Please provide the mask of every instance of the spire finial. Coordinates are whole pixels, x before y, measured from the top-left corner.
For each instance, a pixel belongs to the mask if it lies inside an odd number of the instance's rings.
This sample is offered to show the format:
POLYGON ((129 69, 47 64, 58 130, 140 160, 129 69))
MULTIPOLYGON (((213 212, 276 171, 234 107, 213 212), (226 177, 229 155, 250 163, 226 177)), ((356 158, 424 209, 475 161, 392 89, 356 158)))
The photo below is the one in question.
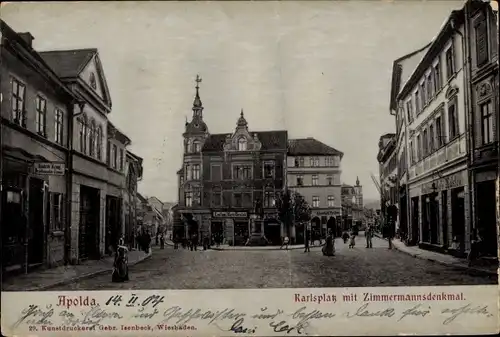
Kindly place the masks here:
POLYGON ((243 109, 242 107, 240 114, 241 117, 244 117, 244 114, 243 109))
POLYGON ((195 89, 196 87, 196 93, 195 98, 193 104, 193 108, 200 108, 202 107, 202 103, 199 94, 199 83, 203 82, 202 81, 202 79, 197 73, 195 81, 196 83, 195 89))
POLYGON ((199 83, 203 82, 202 81, 202 79, 199 75, 198 73, 196 76, 195 83, 196 81, 196 87, 195 87, 198 91, 199 87, 199 83))

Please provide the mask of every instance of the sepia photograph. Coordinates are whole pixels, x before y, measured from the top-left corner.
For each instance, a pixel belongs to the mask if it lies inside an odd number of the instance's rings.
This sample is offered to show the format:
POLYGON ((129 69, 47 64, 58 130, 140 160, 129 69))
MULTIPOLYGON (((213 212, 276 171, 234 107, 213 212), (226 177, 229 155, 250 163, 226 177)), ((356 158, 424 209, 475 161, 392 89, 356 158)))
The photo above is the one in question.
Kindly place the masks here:
MULTIPOLYGON (((1 4, 1 174, 2 292, 49 291, 82 291, 393 287, 498 285, 497 187, 499 154, 498 2, 477 0, 437 1, 138 2, 18 3, 1 4)), ((308 300, 300 294, 294 302, 308 300)))

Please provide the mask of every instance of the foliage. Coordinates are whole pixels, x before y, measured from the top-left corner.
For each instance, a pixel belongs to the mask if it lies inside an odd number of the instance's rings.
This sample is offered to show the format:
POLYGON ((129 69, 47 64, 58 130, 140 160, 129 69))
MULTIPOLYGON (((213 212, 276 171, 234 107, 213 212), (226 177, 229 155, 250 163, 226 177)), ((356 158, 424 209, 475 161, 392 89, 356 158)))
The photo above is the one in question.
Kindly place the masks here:
POLYGON ((280 221, 288 225, 292 224, 294 222, 308 222, 311 218, 311 210, 309 205, 302 195, 296 192, 291 191, 287 189, 287 190, 278 193, 276 197, 276 208, 278 211, 280 221))

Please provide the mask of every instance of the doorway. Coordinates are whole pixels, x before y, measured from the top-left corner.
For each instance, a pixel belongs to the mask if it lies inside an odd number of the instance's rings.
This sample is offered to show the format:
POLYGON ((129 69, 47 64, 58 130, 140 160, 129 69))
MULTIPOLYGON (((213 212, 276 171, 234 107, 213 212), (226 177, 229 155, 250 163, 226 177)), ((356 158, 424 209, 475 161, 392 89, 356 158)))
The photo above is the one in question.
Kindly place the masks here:
POLYGON ((108 254, 113 254, 113 249, 115 249, 111 247, 116 247, 119 241, 121 234, 121 199, 113 196, 106 196, 106 220, 105 249, 108 254))
POLYGON ((493 256, 497 256, 497 241, 496 218, 496 206, 495 185, 494 181, 485 181, 477 184, 476 190, 477 192, 476 196, 477 212, 477 229, 484 241, 484 246, 485 254, 493 256))
POLYGON ((327 231, 332 233, 334 236, 335 237, 339 237, 340 235, 337 230, 336 220, 334 217, 330 217, 327 222, 327 231))
POLYGON ((415 197, 411 199, 411 237, 410 244, 412 245, 416 245, 418 244, 420 240, 419 219, 419 197, 415 197))
POLYGON ((94 259, 99 259, 100 257, 99 249, 100 211, 100 194, 98 189, 93 188, 82 185, 80 185, 80 212, 79 235, 79 260, 94 259))
POLYGON ((464 199, 464 187, 451 190, 451 196, 452 218, 451 216, 452 224, 452 235, 456 240, 458 242, 459 252, 464 252, 465 248, 464 246, 465 240, 465 215, 464 208, 465 204, 464 199))
POLYGON ((269 244, 274 245, 281 245, 281 224, 276 220, 265 220, 264 223, 264 232, 269 244))
POLYGON ((28 237, 28 264, 30 267, 34 267, 43 263, 45 242, 44 223, 44 188, 44 181, 36 178, 30 178, 29 183, 29 199, 28 204, 29 214, 28 237))
POLYGON ((448 206, 447 208, 448 202, 448 191, 443 189, 442 194, 442 200, 441 204, 442 204, 441 220, 442 242, 441 242, 444 248, 447 248, 449 244, 448 243, 448 206))

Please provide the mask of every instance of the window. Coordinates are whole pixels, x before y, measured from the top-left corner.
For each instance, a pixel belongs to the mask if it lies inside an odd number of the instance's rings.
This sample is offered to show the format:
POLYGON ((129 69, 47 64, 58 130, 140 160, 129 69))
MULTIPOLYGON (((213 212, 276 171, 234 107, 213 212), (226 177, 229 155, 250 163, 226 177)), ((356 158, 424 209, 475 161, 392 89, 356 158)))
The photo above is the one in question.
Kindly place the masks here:
POLYGON ((117 147, 114 143, 112 146, 113 150, 112 151, 113 155, 112 158, 112 162, 113 166, 112 167, 116 169, 117 167, 118 158, 117 147))
POLYGON ((435 149, 435 138, 434 129, 434 125, 431 124, 429 127, 429 153, 433 153, 435 149))
POLYGON ((444 141, 442 131, 442 121, 441 116, 440 116, 435 119, 435 126, 436 138, 436 142, 437 148, 440 148, 444 143, 444 141))
POLYGON ((182 176, 180 176, 180 184, 181 186, 184 182, 184 177, 182 176))
POLYGON ((107 142, 107 155, 106 162, 108 166, 111 166, 111 144, 109 140, 107 142))
POLYGON ((193 193, 191 191, 187 191, 186 193, 185 191, 185 203, 186 207, 192 207, 193 201, 193 193))
POLYGON ((244 137, 240 137, 238 140, 238 150, 241 151, 246 151, 247 149, 247 141, 244 137))
POLYGON ((319 167, 319 158, 315 157, 311 157, 310 160, 310 166, 313 167, 319 167))
POLYGON ((196 164, 192 165, 192 179, 195 180, 199 180, 200 178, 200 166, 199 164, 196 164))
POLYGON ((314 163, 314 159, 312 156, 310 159, 310 167, 314 167, 315 165, 314 166, 315 161, 314 163))
POLYGON ((485 17, 481 15, 477 20, 475 24, 475 33, 476 55, 476 63, 478 67, 483 65, 488 62, 489 56, 489 50, 488 52, 489 46, 488 39, 487 22, 485 17))
POLYGON ((320 208, 320 200, 319 196, 313 196, 312 199, 312 207, 318 208, 319 206, 320 208))
POLYGON ((434 89, 436 92, 440 90, 442 86, 441 73, 441 67, 440 62, 438 62, 434 67, 433 71, 434 73, 434 89))
POLYGON ((294 165, 295 167, 299 167, 299 158, 294 158, 294 165))
POLYGON ((458 126, 458 117, 457 113, 456 104, 457 103, 453 102, 449 104, 448 109, 448 113, 449 133, 449 139, 452 140, 456 137, 457 137, 459 133, 458 126))
POLYGON ((326 157, 326 166, 335 166, 335 162, 334 157, 326 157))
POLYGON ((303 175, 297 175, 296 178, 296 182, 297 186, 303 186, 303 175))
POLYGON ((417 142, 416 146, 417 152, 416 150, 417 157, 417 161, 420 161, 422 158, 422 146, 421 137, 420 133, 417 137, 417 142))
POLYGON ((300 167, 304 167, 304 159, 305 158, 301 157, 299 159, 300 166, 299 164, 300 167))
POLYGON ((313 186, 317 186, 319 184, 319 180, 318 175, 313 175, 312 178, 312 184, 313 186))
POLYGON ((275 201, 274 192, 265 192, 264 197, 264 207, 269 208, 274 207, 275 205, 275 201))
POLYGON ((315 158, 314 161, 314 165, 315 167, 319 167, 320 166, 320 162, 319 158, 315 158))
POLYGON ((26 127, 25 101, 25 85, 15 79, 12 79, 12 118, 14 123, 24 127, 26 127))
POLYGON ((482 125, 481 123, 482 135, 482 144, 488 144, 494 141, 493 124, 493 109, 491 101, 480 105, 482 125))
POLYGON ((121 172, 124 168, 124 153, 123 149, 120 149, 120 157, 119 162, 120 160, 120 164, 119 168, 121 172))
POLYGON ((409 143, 410 162, 412 164, 416 163, 415 162, 414 153, 414 145, 412 139, 409 143))
POLYGON ((275 170, 274 162, 265 162, 264 165, 263 170, 264 168, 264 178, 274 178, 275 170))
POLYGON ((253 206, 252 199, 252 193, 248 193, 248 192, 246 193, 242 193, 242 206, 245 207, 251 207, 253 206))
POLYGON ((94 156, 95 155, 96 139, 96 128, 95 121, 92 119, 90 123, 89 134, 89 154, 90 156, 94 156))
POLYGON ((46 134, 46 100, 43 98, 37 95, 36 100, 36 129, 38 134, 44 136, 45 138, 46 134))
POLYGON ((201 204, 201 193, 200 188, 195 188, 193 191, 193 199, 192 204, 195 206, 200 206, 201 204))
POLYGON ((102 158, 102 146, 103 138, 102 127, 100 126, 97 127, 96 138, 96 147, 97 159, 101 160, 102 158))
POLYGON ((242 207, 242 194, 238 192, 237 193, 233 193, 233 206, 236 207, 242 207))
POLYGON ((221 166, 219 165, 211 165, 211 180, 214 181, 220 181, 222 180, 221 173, 221 166))
POLYGON ((97 88, 96 78, 94 73, 92 73, 94 72, 90 73, 89 79, 90 85, 94 90, 97 88))
POLYGON ((327 197, 328 207, 334 207, 335 205, 335 200, 334 196, 330 195, 327 197))
POLYGON ((82 153, 86 153, 87 147, 87 119, 85 115, 83 115, 80 120, 80 131, 79 129, 80 137, 80 150, 82 153))
POLYGON ((233 169, 233 180, 241 180, 252 179, 252 170, 251 166, 245 165, 235 165, 233 169))
POLYGON ((63 111, 59 109, 55 109, 55 141, 59 144, 63 145, 63 111))
POLYGON ((427 102, 425 86, 425 80, 420 84, 421 104, 422 109, 424 108, 427 102))
POLYGON ((331 186, 332 184, 333 186, 333 177, 330 175, 329 174, 326 178, 327 182, 327 185, 331 186))
POLYGON ((454 56, 453 45, 452 43, 452 45, 446 52, 446 70, 447 80, 448 80, 452 77, 455 72, 454 56))
POLYGON ((185 152, 187 153, 191 153, 192 151, 192 142, 189 140, 187 140, 185 144, 186 148, 185 146, 185 152))
POLYGON ((201 150, 201 143, 199 141, 195 140, 193 143, 193 152, 195 153, 199 153, 201 150))
POLYGON ((212 193, 211 202, 212 206, 216 207, 220 207, 221 206, 222 194, 220 190, 216 189, 212 191, 212 193))
POLYGON ((407 119, 410 124, 413 120, 413 109, 412 111, 413 106, 411 98, 406 102, 407 119))
POLYGON ((62 231, 63 229, 62 210, 62 194, 58 193, 50 193, 50 217, 51 221, 50 222, 52 231, 62 231))
POLYGON ((427 77, 427 92, 428 100, 431 100, 434 94, 434 85, 432 75, 434 74, 431 72, 427 77))
POLYGON ((415 93, 415 108, 417 115, 421 112, 420 109, 421 111, 420 102, 421 104, 420 98, 420 94, 418 90, 415 93))
POLYGON ((191 180, 192 174, 191 168, 190 165, 186 165, 185 168, 185 172, 186 180, 191 180))
POLYGON ((423 138, 422 142, 423 147, 422 152, 423 157, 426 157, 428 154, 428 132, 426 128, 423 132, 423 138))

